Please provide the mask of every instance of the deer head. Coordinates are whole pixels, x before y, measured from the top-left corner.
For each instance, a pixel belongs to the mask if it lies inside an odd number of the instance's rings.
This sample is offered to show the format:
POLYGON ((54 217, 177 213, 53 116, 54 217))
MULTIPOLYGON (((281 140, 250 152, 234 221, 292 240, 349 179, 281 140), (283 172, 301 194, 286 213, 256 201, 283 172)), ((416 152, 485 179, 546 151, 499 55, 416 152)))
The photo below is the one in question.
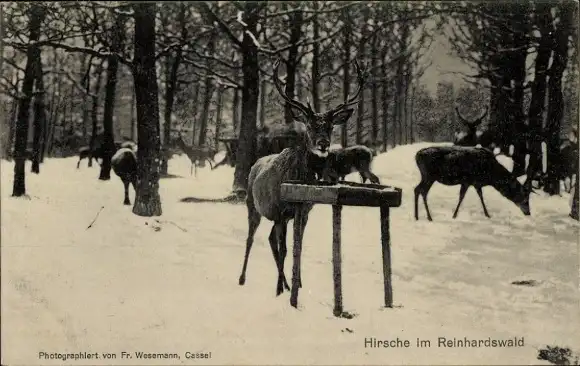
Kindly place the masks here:
POLYGON ((331 110, 321 113, 314 111, 309 102, 306 105, 295 99, 289 97, 284 91, 280 80, 278 76, 278 70, 281 60, 277 60, 274 66, 274 84, 278 92, 289 105, 296 120, 292 129, 292 131, 302 143, 297 145, 299 148, 305 146, 309 151, 318 156, 323 157, 327 157, 330 144, 331 134, 334 126, 345 124, 347 120, 351 117, 354 111, 350 106, 358 102, 358 97, 362 90, 364 82, 363 74, 357 62, 355 61, 359 84, 358 91, 351 97, 347 97, 345 101, 331 110))

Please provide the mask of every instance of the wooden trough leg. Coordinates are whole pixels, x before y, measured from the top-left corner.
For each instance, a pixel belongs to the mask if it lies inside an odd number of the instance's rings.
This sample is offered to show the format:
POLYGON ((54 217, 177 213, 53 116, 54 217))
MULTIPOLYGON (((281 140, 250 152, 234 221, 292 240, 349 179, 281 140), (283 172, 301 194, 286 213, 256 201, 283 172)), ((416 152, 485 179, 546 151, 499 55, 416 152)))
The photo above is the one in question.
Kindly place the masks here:
POLYGON ((393 305, 391 274, 391 258, 390 245, 389 212, 389 206, 381 206, 380 209, 381 231, 381 239, 382 251, 383 265, 384 287, 384 293, 385 307, 392 307, 393 305))
POLYGON ((301 252, 302 240, 302 220, 303 222, 302 213, 302 209, 301 205, 297 205, 295 213, 294 221, 293 226, 294 233, 293 235, 294 239, 293 252, 293 263, 292 286, 291 290, 290 303, 292 307, 297 307, 298 298, 298 294, 300 283, 301 276, 300 271, 301 252))
POLYGON ((332 205, 333 215, 333 268, 334 290, 334 308, 333 312, 334 316, 339 317, 343 314, 342 293, 342 285, 341 262, 341 217, 342 205, 332 205))

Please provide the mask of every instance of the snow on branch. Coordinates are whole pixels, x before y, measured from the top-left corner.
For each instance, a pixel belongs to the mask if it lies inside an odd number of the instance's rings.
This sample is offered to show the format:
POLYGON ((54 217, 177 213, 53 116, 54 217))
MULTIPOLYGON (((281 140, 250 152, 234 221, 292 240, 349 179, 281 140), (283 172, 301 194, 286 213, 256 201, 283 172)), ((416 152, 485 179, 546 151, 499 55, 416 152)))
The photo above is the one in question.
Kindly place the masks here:
POLYGON ((124 58, 117 53, 100 51, 87 47, 73 46, 59 43, 51 42, 44 44, 58 49, 62 49, 68 52, 77 53, 85 53, 96 57, 101 58, 115 57, 120 62, 132 68, 132 62, 124 58))
POLYGON ((190 65, 194 66, 194 67, 204 71, 209 74, 213 75, 220 78, 221 79, 226 80, 233 85, 235 85, 239 88, 243 87, 242 86, 234 80, 233 80, 229 77, 226 75, 218 73, 217 71, 205 65, 200 64, 186 57, 183 57, 183 62, 190 65))
POLYGON ((256 38, 253 33, 248 30, 245 31, 245 32, 252 40, 255 46, 259 49, 261 49, 261 45, 260 44, 256 38))
POLYGON ((97 96, 96 95, 89 92, 87 92, 86 88, 81 85, 70 72, 64 69, 59 69, 61 70, 55 70, 51 71, 52 73, 60 75, 64 75, 71 83, 72 81, 72 85, 79 90, 84 94, 92 98, 96 98, 97 96))
POLYGON ((247 27, 248 25, 243 20, 243 11, 239 11, 237 14, 237 16, 236 21, 242 25, 242 26, 247 27))
POLYGON ((235 46, 240 47, 242 46, 242 43, 229 27, 219 16, 214 13, 206 2, 200 2, 199 5, 209 18, 213 22, 217 23, 219 27, 232 42, 235 46))

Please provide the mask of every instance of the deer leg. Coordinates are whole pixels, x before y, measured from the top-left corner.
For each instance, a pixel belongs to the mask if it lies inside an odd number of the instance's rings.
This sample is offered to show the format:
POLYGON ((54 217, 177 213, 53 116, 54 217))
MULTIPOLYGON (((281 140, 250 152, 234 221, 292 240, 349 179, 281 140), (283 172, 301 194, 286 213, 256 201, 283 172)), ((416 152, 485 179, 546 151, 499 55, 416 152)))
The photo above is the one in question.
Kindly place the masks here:
POLYGON ((380 180, 379 179, 376 175, 369 171, 368 171, 364 173, 370 181, 371 183, 376 184, 380 184, 380 180))
POLYGON ((421 190, 422 181, 415 187, 414 192, 414 209, 415 219, 418 220, 418 203, 419 197, 421 190))
POLYGON ((427 196, 430 189, 434 182, 426 182, 423 187, 421 194, 422 195, 426 211, 428 220, 431 221, 432 221, 432 219, 429 208, 428 207, 427 200, 427 196))
POLYGON ((269 236, 269 240, 272 251, 276 264, 278 271, 278 281, 277 285, 276 296, 279 296, 284 291, 283 284, 283 278, 284 276, 283 269, 281 266, 278 240, 280 231, 279 227, 281 223, 276 221, 273 226, 269 236))
POLYGON ((81 157, 79 157, 79 160, 77 164, 77 169, 79 169, 80 165, 81 162, 83 158, 81 157))
POLYGON ((485 205, 482 191, 482 187, 475 187, 476 190, 482 204, 483 209, 486 217, 490 218, 490 216, 485 205))
POLYGON ((130 205, 129 194, 129 181, 123 180, 124 190, 125 197, 124 200, 124 205, 130 205))
POLYGON ((424 181, 426 180, 421 180, 421 182, 416 186, 414 190, 415 198, 414 203, 415 219, 418 220, 418 204, 419 194, 423 197, 424 204, 426 209, 428 220, 432 222, 432 219, 428 207, 426 198, 429 190, 434 182, 424 181))
MULTIPOLYGON (((286 242, 287 234, 287 227, 288 221, 285 221, 280 234, 279 239, 279 253, 281 265, 282 269, 284 269, 285 257, 286 259, 287 251, 287 246, 286 242)), ((285 273, 283 271, 282 276, 283 285, 286 290, 290 290, 287 280, 285 276, 285 273)))
POLYGON ((248 261, 251 249, 253 244, 254 238, 255 233, 261 221, 261 217, 253 205, 248 205, 248 236, 246 242, 246 248, 243 265, 242 272, 239 278, 239 285, 244 285, 245 283, 246 273, 248 261))
POLYGON ((459 196, 459 200, 456 208, 454 212, 453 216, 454 220, 457 216, 459 208, 462 202, 469 187, 469 185, 463 184, 462 183, 460 190, 459 196))

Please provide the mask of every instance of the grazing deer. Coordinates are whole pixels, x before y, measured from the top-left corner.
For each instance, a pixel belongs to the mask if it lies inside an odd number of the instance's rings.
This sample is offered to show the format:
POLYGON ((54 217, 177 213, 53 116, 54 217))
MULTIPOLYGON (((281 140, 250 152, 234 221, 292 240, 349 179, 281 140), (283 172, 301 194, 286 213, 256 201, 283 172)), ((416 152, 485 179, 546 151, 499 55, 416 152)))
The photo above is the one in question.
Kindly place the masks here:
POLYGON ((472 186, 476 189, 482 204, 485 216, 490 217, 484 202, 482 191, 482 187, 490 185, 505 197, 517 205, 525 215, 530 215, 529 198, 531 190, 531 179, 527 179, 523 185, 502 165, 498 162, 493 153, 487 149, 474 147, 446 146, 442 147, 431 147, 422 149, 416 153, 416 162, 421 174, 421 180, 414 190, 415 196, 415 219, 418 220, 418 203, 419 195, 422 195, 429 222, 432 220, 427 203, 427 195, 433 183, 438 182, 447 186, 460 185, 459 201, 453 215, 453 219, 457 217, 458 210, 468 188, 472 186))
POLYGON ((320 175, 324 180, 334 182, 340 180, 344 180, 346 175, 358 171, 364 184, 368 178, 372 184, 380 184, 380 180, 376 175, 372 173, 370 169, 373 158, 373 151, 369 148, 363 145, 355 145, 342 149, 330 150, 328 156, 325 160, 320 175))
MULTIPOLYGON (((354 109, 348 107, 356 103, 363 86, 363 77, 359 65, 355 62, 358 75, 359 87, 355 95, 333 109, 323 113, 317 113, 310 107, 288 96, 283 90, 278 74, 279 60, 275 63, 273 73, 275 86, 278 92, 290 106, 297 120, 292 123, 293 128, 289 133, 293 136, 294 142, 290 147, 285 149, 278 154, 269 155, 258 159, 251 169, 248 179, 246 202, 248 213, 248 233, 242 271, 238 281, 241 286, 245 284, 247 264, 256 231, 263 216, 274 223, 269 238, 271 248, 278 270, 278 280, 276 294, 280 295, 285 289, 290 290, 284 274, 284 261, 287 253, 286 242, 287 223, 295 217, 295 210, 300 210, 302 221, 295 224, 297 241, 301 243, 304 231, 312 204, 291 204, 281 200, 281 185, 284 181, 293 180, 299 180, 309 182, 315 181, 315 172, 308 163, 310 156, 327 157, 333 127, 337 125, 344 125, 353 113, 354 109)), ((298 286, 302 287, 298 271, 298 286)))
POLYGON ((135 191, 136 191, 137 181, 137 164, 136 149, 124 147, 119 149, 113 156, 111 159, 111 166, 116 175, 122 180, 124 187, 124 205, 130 205, 129 194, 129 184, 132 184, 135 191))
MULTIPOLYGON (((478 126, 482 123, 488 112, 487 106, 482 116, 472 121, 468 120, 462 116, 458 108, 459 107, 455 107, 456 114, 463 125, 467 128, 467 132, 456 132, 455 135, 454 145, 461 146, 475 146, 480 143, 477 134, 477 130, 478 126)), ((484 146, 482 143, 482 146, 486 147, 488 146, 484 146)))
POLYGON ((213 170, 213 158, 217 152, 215 150, 207 147, 203 147, 189 146, 185 143, 181 135, 179 135, 176 140, 177 145, 188 157, 192 164, 191 168, 193 172, 195 166, 195 175, 197 178, 197 166, 199 165, 203 167, 205 165, 205 161, 208 161, 212 170, 213 170))

